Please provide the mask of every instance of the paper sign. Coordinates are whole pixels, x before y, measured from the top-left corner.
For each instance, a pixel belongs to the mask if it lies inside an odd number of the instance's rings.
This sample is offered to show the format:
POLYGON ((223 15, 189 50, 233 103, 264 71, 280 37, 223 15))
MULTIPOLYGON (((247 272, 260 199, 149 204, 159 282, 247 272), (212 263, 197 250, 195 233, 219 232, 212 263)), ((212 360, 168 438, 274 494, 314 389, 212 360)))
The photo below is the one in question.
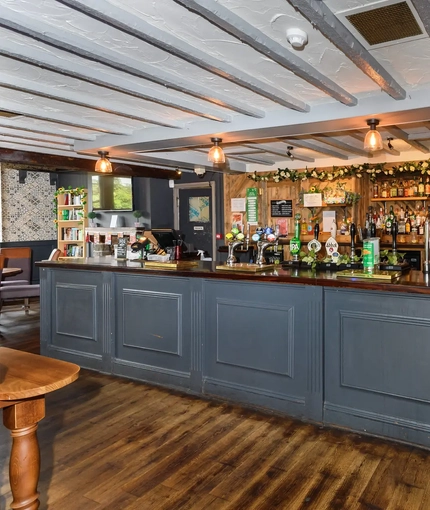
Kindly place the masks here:
POLYGON ((322 205, 322 193, 305 193, 303 196, 303 202, 305 207, 321 207, 322 205))
POLYGON ((232 198, 231 201, 231 211, 234 212, 242 212, 246 211, 246 199, 244 198, 232 198))
POLYGON ((331 228, 333 224, 333 220, 336 220, 336 212, 334 211, 323 211, 323 232, 331 232, 331 228))

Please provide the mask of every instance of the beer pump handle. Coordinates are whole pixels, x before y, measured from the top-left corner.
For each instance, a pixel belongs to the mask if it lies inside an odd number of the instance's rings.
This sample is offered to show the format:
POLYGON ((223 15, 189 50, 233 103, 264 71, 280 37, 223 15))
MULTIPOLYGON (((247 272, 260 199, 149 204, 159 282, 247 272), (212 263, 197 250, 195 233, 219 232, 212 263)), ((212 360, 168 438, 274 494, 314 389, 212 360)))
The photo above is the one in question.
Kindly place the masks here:
POLYGON ((318 239, 320 229, 319 224, 318 222, 317 222, 314 227, 314 237, 317 241, 318 239))
POLYGON ((355 223, 351 223, 350 227, 351 245, 351 249, 353 249, 355 248, 355 244, 356 228, 355 223))
POLYGON ((397 239, 398 227, 398 223, 395 219, 392 224, 391 230, 392 236, 392 250, 394 254, 397 250, 397 239))

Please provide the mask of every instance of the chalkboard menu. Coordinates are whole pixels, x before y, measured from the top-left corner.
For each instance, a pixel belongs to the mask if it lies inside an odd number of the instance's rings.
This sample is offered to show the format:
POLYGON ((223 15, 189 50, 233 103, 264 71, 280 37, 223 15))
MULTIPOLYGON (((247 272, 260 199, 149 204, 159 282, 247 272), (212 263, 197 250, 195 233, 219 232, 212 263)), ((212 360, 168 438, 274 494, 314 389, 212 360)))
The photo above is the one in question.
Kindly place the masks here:
POLYGON ((118 237, 118 242, 116 255, 117 259, 126 259, 127 257, 127 238, 123 237, 118 237))
POLYGON ((292 204, 292 200, 271 200, 271 217, 292 217, 293 215, 292 204))

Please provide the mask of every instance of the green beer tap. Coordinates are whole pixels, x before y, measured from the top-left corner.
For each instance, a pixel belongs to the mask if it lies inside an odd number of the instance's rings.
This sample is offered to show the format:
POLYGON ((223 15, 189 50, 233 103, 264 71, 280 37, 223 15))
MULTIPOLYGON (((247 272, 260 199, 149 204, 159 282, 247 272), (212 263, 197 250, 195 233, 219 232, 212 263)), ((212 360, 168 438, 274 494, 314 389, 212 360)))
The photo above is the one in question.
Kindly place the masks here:
POLYGON ((290 252, 293 257, 293 261, 296 262, 299 260, 299 255, 301 246, 300 235, 300 224, 301 216, 300 212, 295 214, 294 236, 290 241, 290 252))

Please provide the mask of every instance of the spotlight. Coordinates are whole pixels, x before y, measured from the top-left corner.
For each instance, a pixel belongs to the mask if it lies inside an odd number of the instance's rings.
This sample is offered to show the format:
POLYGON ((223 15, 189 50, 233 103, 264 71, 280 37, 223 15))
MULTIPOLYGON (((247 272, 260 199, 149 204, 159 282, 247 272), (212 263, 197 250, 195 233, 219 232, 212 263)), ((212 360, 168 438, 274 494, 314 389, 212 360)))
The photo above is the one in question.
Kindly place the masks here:
POLYGON ((291 151, 295 148, 293 146, 289 146, 287 147, 287 151, 286 153, 288 157, 292 160, 294 160, 294 156, 291 151))
POLYGON ((390 137, 388 138, 387 139, 388 143, 387 145, 390 150, 393 150, 394 148, 394 147, 391 143, 391 141, 394 139, 390 137))

